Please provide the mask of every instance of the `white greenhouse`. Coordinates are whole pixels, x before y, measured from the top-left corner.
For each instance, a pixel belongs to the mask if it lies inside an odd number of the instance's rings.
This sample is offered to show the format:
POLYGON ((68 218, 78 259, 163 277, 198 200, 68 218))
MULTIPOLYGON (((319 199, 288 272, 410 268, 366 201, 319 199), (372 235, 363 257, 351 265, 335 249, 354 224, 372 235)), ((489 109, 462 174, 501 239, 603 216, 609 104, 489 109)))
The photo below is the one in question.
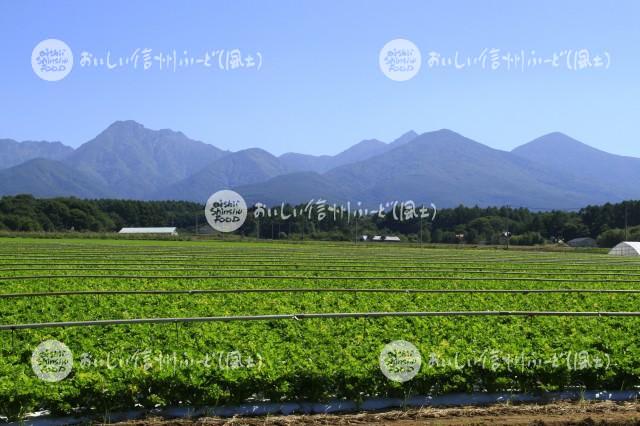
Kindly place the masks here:
POLYGON ((640 256, 640 242, 625 241, 620 243, 611 249, 609 253, 610 255, 625 256, 640 256))
POLYGON ((124 227, 118 232, 121 234, 166 234, 175 236, 178 235, 176 227, 157 227, 135 228, 128 228, 124 227))

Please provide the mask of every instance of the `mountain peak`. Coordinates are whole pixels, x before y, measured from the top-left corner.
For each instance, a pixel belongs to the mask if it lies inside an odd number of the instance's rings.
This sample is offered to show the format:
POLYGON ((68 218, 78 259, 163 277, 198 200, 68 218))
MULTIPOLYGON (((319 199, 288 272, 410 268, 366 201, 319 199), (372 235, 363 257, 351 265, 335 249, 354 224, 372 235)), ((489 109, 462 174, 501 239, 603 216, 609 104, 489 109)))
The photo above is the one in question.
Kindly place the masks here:
POLYGON ((401 145, 405 143, 409 142, 417 137, 419 135, 413 130, 409 130, 388 144, 394 146, 401 145))
POLYGON ((442 142, 456 140, 472 142, 478 144, 480 142, 473 141, 458 133, 448 129, 440 129, 423 133, 417 136, 408 142, 416 142, 423 143, 427 142, 431 143, 438 142, 442 142))
POLYGON ((147 128, 142 124, 134 120, 119 120, 114 122, 101 133, 106 134, 114 134, 124 140, 125 135, 141 137, 156 135, 162 138, 170 138, 189 139, 183 132, 174 130, 169 128, 165 128, 156 130, 147 128))
MULTIPOLYGON (((104 140, 126 141, 132 138, 140 138, 146 133, 151 131, 141 124, 132 120, 120 120, 112 123, 94 138, 92 141, 100 141, 104 144, 104 140)), ((91 144, 90 140, 89 144, 91 144)), ((82 149, 81 145, 80 149, 82 149)))
POLYGON ((234 153, 238 156, 252 156, 271 157, 276 158, 271 153, 261 148, 255 147, 251 147, 253 148, 248 148, 238 151, 234 153))
POLYGON ((448 135, 463 136, 458 133, 450 129, 444 128, 437 130, 430 133, 444 135, 448 135))
POLYGON ((552 150, 555 155, 574 155, 579 151, 602 152, 561 132, 552 132, 539 137, 531 141, 513 149, 512 152, 519 155, 528 155, 542 151, 547 151, 552 150))
POLYGON ((94 176, 111 188, 118 197, 146 199, 159 188, 184 179, 226 154, 214 146, 190 139, 182 134, 169 129, 152 130, 133 120, 115 122, 93 139, 79 147, 67 159, 71 166, 94 176))
POLYGON ((145 128, 144 125, 133 120, 118 120, 109 125, 106 130, 125 129, 141 129, 145 128))
POLYGON ((584 144, 569 136, 562 132, 556 131, 557 132, 552 132, 539 137, 533 140, 532 142, 544 142, 548 143, 567 142, 577 143, 584 144))
POLYGON ((554 132, 551 132, 547 134, 541 136, 540 138, 551 138, 549 137, 556 138, 564 138, 573 139, 564 133, 557 131, 554 132))
POLYGON ((351 162, 360 161, 374 156, 381 153, 387 149, 387 144, 376 139, 366 139, 341 152, 334 157, 335 161, 335 166, 346 164, 351 162))
POLYGON ((366 139, 359 142, 342 152, 345 152, 355 147, 376 146, 384 145, 384 142, 374 138, 375 139, 366 139))

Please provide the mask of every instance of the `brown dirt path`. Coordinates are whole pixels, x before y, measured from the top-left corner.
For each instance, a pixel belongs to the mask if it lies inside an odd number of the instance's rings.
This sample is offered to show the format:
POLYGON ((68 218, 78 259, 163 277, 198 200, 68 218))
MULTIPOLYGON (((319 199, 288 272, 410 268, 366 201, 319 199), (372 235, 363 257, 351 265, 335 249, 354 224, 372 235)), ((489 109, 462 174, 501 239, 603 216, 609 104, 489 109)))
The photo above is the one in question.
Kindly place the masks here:
POLYGON ((566 402, 541 405, 496 405, 484 407, 428 408, 387 411, 383 412, 336 415, 295 415, 285 416, 222 418, 206 417, 195 419, 174 419, 150 418, 120 423, 121 426, 170 426, 209 425, 250 426, 337 425, 380 425, 403 426, 430 425, 551 425, 555 426, 576 425, 640 425, 640 402, 615 403, 611 402, 586 402, 570 403, 566 402))

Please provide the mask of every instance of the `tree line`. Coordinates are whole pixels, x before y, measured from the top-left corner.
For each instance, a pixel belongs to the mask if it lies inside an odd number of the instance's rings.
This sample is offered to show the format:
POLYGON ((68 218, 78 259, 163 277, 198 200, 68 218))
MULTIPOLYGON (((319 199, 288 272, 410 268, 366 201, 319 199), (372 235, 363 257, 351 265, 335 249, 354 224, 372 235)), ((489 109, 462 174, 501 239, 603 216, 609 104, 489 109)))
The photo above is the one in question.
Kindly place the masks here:
MULTIPOLYGON (((300 239, 353 240, 365 235, 395 235, 406 241, 436 243, 502 244, 508 236, 510 244, 531 245, 569 240, 581 237, 595 238, 601 247, 610 247, 624 240, 640 240, 640 201, 626 201, 619 203, 585 207, 576 211, 534 211, 526 208, 462 206, 437 210, 435 220, 416 217, 400 220, 390 211, 383 214, 345 215, 338 217, 326 211, 323 219, 317 214, 307 214, 304 206, 278 206, 279 214, 255 214, 255 208, 251 208, 244 224, 236 233, 244 236, 265 239, 300 239), (293 216, 292 210, 303 212, 293 216)), ((63 198, 38 199, 30 195, 17 195, 0 197, 0 231, 60 232, 114 232, 124 227, 176 226, 181 233, 213 233, 206 223, 203 204, 180 201, 151 201, 63 198)))

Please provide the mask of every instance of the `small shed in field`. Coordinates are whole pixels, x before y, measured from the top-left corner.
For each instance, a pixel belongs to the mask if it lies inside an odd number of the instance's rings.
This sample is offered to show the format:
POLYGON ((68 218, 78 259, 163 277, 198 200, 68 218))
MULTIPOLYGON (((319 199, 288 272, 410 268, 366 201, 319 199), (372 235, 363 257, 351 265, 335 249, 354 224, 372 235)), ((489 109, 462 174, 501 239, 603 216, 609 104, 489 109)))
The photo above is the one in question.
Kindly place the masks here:
POLYGON ((567 243, 570 247, 581 248, 594 248, 598 247, 596 240, 592 238, 588 237, 582 237, 580 238, 576 238, 569 241, 567 243))
POLYGON ((121 234, 139 234, 162 235, 171 235, 175 236, 178 235, 176 227, 143 227, 139 228, 123 228, 118 232, 121 234))
POLYGON ((625 241, 620 243, 611 249, 609 253, 610 255, 625 256, 640 256, 640 242, 625 241))

